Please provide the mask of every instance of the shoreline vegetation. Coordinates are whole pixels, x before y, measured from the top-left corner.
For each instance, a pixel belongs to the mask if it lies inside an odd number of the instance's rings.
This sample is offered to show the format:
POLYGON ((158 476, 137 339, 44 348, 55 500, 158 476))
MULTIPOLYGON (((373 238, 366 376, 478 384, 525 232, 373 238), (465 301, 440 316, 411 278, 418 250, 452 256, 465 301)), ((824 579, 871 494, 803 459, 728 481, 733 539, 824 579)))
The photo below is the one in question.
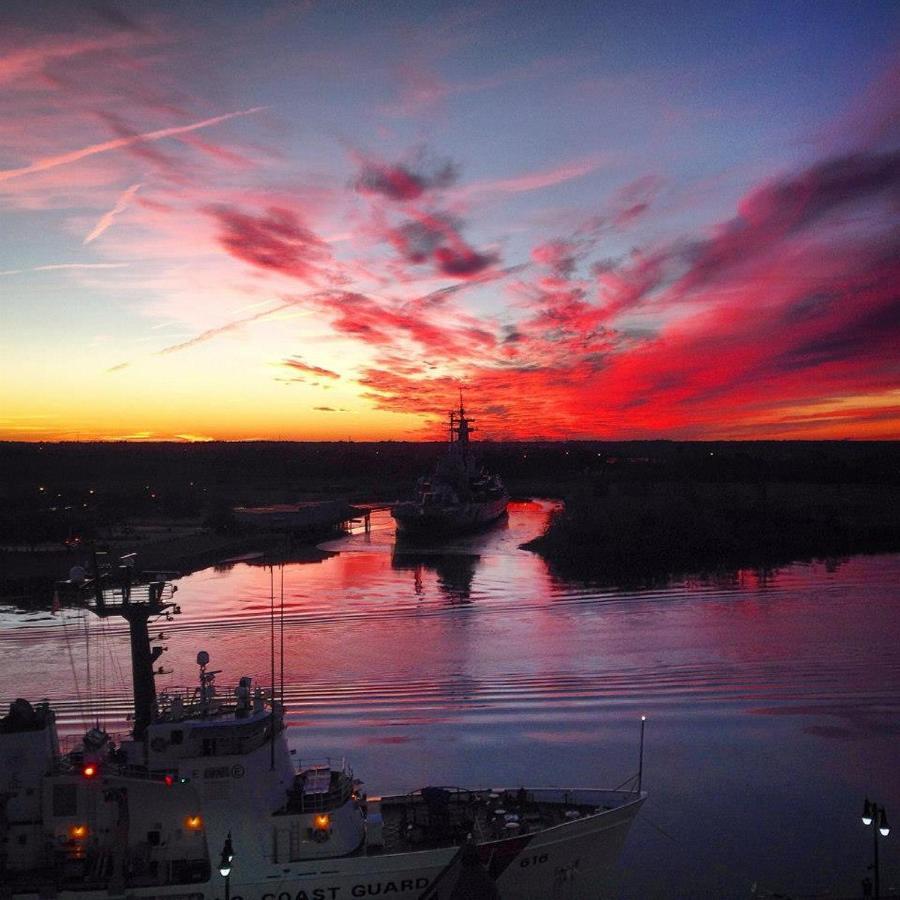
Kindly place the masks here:
MULTIPOLYGON (((481 442, 474 446, 487 469, 501 473, 513 497, 564 498, 565 502, 544 533, 524 546, 544 557, 556 576, 628 586, 742 568, 771 567, 797 560, 900 550, 900 442, 776 442, 567 441, 481 442)), ((0 443, 0 602, 49 602, 54 581, 66 577, 71 566, 83 563, 87 546, 107 546, 115 555, 136 552, 138 569, 189 572, 240 557, 314 562, 328 556, 309 544, 322 533, 286 541, 285 535, 241 531, 231 511, 235 507, 340 499, 352 503, 389 503, 412 495, 417 477, 429 471, 445 450, 444 443, 358 442, 321 443, 265 442, 187 444, 165 443, 0 443)))
POLYGON ((789 483, 716 483, 681 482, 631 485, 594 484, 567 497, 564 506, 553 515, 544 534, 522 546, 542 556, 556 577, 628 587, 647 587, 685 576, 706 576, 743 569, 768 569, 794 562, 900 550, 900 490, 896 485, 789 483))

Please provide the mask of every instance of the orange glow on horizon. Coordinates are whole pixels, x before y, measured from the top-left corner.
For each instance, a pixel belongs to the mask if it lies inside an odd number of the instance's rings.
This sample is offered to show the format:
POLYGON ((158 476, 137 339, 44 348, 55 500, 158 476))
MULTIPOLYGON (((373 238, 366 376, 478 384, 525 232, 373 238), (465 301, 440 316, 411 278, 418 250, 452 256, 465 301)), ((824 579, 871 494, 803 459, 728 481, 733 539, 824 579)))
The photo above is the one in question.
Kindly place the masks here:
MULTIPOLYGON (((586 102, 567 67, 571 22, 521 46, 520 75, 550 57, 561 63, 542 72, 542 91, 505 71, 512 13, 497 10, 484 21, 484 59, 472 70, 461 55, 455 84, 420 60, 399 73, 391 60, 410 59, 411 35, 434 39, 401 9, 384 14, 386 51, 372 59, 357 51, 368 19, 350 14, 339 30, 323 11, 256 23, 249 5, 202 29, 180 4, 165 4, 148 19, 135 7, 131 26, 111 35, 112 16, 75 13, 64 24, 47 10, 15 13, 18 24, 0 36, 0 80, 4 82, 3 203, 16 237, 0 247, 6 342, 0 392, 0 441, 418 441, 440 437, 444 416, 463 386, 481 439, 714 440, 900 438, 896 298, 900 269, 893 203, 900 181, 892 104, 896 65, 861 38, 880 33, 875 6, 856 18, 859 80, 843 77, 848 58, 831 41, 814 52, 780 16, 765 22, 790 65, 766 66, 753 53, 744 74, 709 84, 684 76, 714 50, 701 41, 677 64, 648 67, 646 51, 620 46, 624 66, 645 76, 591 96, 600 122, 635 116, 628 128, 572 129, 586 102), (339 68, 352 58, 367 89, 329 77, 335 65, 271 72, 270 54, 302 26, 339 68), (768 80, 771 116, 743 120, 745 86, 768 80), (668 108, 672 77, 685 87, 684 109, 717 110, 702 126, 668 108), (494 121, 502 108, 508 134, 501 147, 465 121, 494 121), (798 94, 798 84, 828 86, 828 109, 798 94), (247 71, 236 74, 225 33, 240 39, 247 71), (221 96, 191 89, 199 61, 221 96), (460 94, 469 113, 458 120, 460 94)), ((821 3, 814 14, 841 34, 850 26, 821 3)))

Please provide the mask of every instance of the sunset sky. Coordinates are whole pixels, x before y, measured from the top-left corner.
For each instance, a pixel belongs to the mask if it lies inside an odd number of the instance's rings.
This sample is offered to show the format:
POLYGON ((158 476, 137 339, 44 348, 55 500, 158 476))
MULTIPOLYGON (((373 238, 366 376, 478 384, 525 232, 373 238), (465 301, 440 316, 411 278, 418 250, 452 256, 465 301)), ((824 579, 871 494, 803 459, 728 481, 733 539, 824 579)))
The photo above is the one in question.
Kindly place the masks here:
POLYGON ((219 2, 25 2, 0 6, 0 440, 419 439, 432 437, 461 385, 484 438, 900 438, 900 6, 897 2, 653 3, 219 2))

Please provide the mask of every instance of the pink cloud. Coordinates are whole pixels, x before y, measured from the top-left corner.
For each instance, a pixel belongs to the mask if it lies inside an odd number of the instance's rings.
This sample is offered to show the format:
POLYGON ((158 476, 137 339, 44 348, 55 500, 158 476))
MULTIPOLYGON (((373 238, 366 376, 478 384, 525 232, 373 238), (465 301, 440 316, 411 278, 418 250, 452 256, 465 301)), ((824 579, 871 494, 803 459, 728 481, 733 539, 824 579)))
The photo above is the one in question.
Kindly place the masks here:
POLYGON ((647 212, 663 185, 663 179, 656 175, 645 175, 625 185, 617 191, 612 201, 612 218, 615 225, 621 229, 632 224, 647 212))
POLYGON ((404 201, 418 199, 428 190, 447 187, 454 183, 457 177, 456 167, 449 161, 440 165, 433 172, 417 171, 402 163, 390 165, 380 164, 373 161, 365 161, 356 183, 356 189, 363 194, 380 194, 392 200, 404 201))
POLYGON ((461 225, 455 218, 445 213, 423 213, 413 213, 414 218, 395 228, 388 229, 386 237, 406 261, 413 264, 432 263, 440 273, 446 276, 465 279, 481 275, 498 261, 498 255, 492 252, 480 252, 471 247, 462 237, 460 231, 461 225))
POLYGON ((342 376, 331 370, 317 366, 308 364, 298 357, 292 357, 281 361, 281 365, 301 373, 333 379, 338 379, 342 376))
MULTIPOLYGON (((76 37, 60 36, 44 37, 28 46, 20 46, 12 49, 0 56, 0 84, 9 84, 43 74, 49 65, 55 62, 65 62, 76 57, 113 50, 119 50, 134 46, 135 40, 132 35, 117 33, 99 37, 76 37)), ((18 35, 19 41, 23 43, 29 38, 25 35, 18 35)))
MULTIPOLYGON (((783 436, 832 435, 858 427, 890 429, 891 413, 858 403, 842 410, 840 397, 873 396, 896 389, 900 379, 895 347, 900 343, 900 246, 888 226, 887 211, 896 200, 900 176, 893 154, 838 156, 750 190, 738 206, 738 215, 714 230, 711 238, 647 252, 635 251, 625 262, 597 267, 598 298, 592 299, 591 281, 573 278, 572 245, 565 240, 547 241, 534 248, 533 259, 553 273, 519 285, 525 316, 507 327, 494 348, 456 357, 458 375, 484 405, 506 410, 503 415, 482 417, 494 434, 522 434, 529 421, 540 420, 547 436, 612 433, 622 436, 741 437, 768 430, 783 436), (649 333, 632 335, 610 324, 650 300, 656 309, 676 311, 676 316, 649 333), (850 232, 831 216, 852 204, 856 231, 850 232), (803 410, 822 405, 835 407, 833 415, 806 414, 803 410)), ((427 369, 393 367, 385 355, 362 375, 370 398, 385 409, 442 409, 453 386, 447 378, 430 378, 427 369)))
POLYGON ((462 186, 454 192, 455 196, 467 198, 479 194, 502 193, 521 193, 544 189, 569 181, 579 179, 594 172, 614 160, 610 154, 594 154, 588 157, 558 166, 551 169, 533 172, 511 178, 473 182, 462 186))
POLYGON ((326 244, 300 222, 296 214, 289 210, 271 207, 262 215, 253 215, 228 207, 214 207, 207 211, 220 225, 218 240, 229 254, 256 267, 307 281, 322 273, 322 265, 330 259, 330 253, 326 244))

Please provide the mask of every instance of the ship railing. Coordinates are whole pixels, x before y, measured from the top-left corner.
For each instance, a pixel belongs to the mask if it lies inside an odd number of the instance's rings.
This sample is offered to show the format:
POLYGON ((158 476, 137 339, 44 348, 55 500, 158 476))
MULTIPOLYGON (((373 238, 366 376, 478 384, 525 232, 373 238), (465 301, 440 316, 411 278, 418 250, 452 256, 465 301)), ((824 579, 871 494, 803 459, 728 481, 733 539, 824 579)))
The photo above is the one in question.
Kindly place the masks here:
POLYGON ((132 739, 129 733, 110 733, 108 742, 96 754, 88 751, 86 755, 83 738, 76 735, 69 735, 60 739, 60 755, 55 761, 52 767, 52 774, 73 774, 81 771, 87 759, 96 760, 102 772, 108 774, 113 773, 123 777, 150 780, 159 780, 163 777, 157 772, 152 773, 144 766, 128 762, 120 750, 122 742, 132 739))
POLYGON ((341 806, 356 796, 357 786, 362 783, 354 780, 353 772, 344 758, 338 759, 327 758, 314 760, 301 760, 295 782, 292 799, 285 811, 290 812, 313 812, 329 810, 341 806), (335 779, 332 777, 335 773, 339 776, 335 779))
MULTIPOLYGON (((59 737, 59 747, 61 756, 72 756, 76 757, 82 754, 84 747, 84 734, 70 734, 59 737)), ((130 735, 126 733, 107 733, 108 741, 103 744, 101 748, 100 756, 107 754, 111 747, 115 745, 119 745, 123 740, 130 740, 130 735)))
MULTIPOLYGON (((103 605, 107 607, 114 607, 126 605, 130 603, 138 604, 171 600, 175 592, 175 585, 170 582, 157 581, 145 583, 140 583, 129 585, 111 585, 103 586, 101 590, 103 605)), ((96 598, 92 604, 97 605, 96 598)))
MULTIPOLYGON (((236 686, 232 687, 225 687, 220 691, 218 685, 213 695, 203 698, 200 687, 172 686, 159 693, 157 700, 158 716, 160 720, 173 721, 202 717, 214 717, 237 714, 238 703, 235 697, 236 686)), ((272 702, 271 692, 262 690, 261 695, 265 709, 279 711, 279 705, 272 702)), ((253 712, 253 700, 251 696, 248 714, 253 712)))
POLYGON ((323 757, 325 758, 303 759, 297 759, 297 768, 299 772, 328 769, 345 775, 352 780, 353 776, 353 772, 345 757, 336 758, 330 757, 323 757))
POLYGON ((337 788, 321 793, 305 793, 301 792, 297 795, 296 806, 292 811, 297 811, 302 813, 332 810, 345 804, 353 794, 352 788, 346 779, 342 779, 337 788))

